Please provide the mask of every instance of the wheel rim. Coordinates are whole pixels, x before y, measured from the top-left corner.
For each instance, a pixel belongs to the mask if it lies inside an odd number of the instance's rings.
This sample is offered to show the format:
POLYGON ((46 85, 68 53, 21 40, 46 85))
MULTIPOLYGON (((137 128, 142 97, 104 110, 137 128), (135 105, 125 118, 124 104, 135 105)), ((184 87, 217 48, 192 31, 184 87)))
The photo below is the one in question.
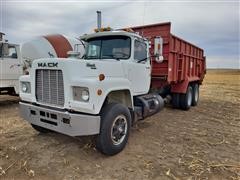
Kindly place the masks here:
POLYGON ((111 129, 111 139, 114 145, 118 145, 122 143, 124 140, 126 136, 128 127, 127 122, 127 120, 125 116, 124 115, 120 115, 116 117, 113 122, 111 129))
POLYGON ((192 93, 191 88, 188 92, 188 97, 187 102, 188 106, 191 106, 192 100, 192 93))

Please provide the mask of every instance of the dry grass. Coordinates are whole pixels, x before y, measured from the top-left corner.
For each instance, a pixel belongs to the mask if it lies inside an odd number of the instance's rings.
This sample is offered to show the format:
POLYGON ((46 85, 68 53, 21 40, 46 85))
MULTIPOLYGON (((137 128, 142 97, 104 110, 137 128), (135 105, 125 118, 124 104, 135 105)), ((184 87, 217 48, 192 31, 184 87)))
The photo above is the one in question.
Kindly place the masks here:
POLYGON ((193 108, 189 111, 183 111, 174 109, 167 107, 160 113, 139 123, 132 128, 131 135, 127 146, 124 151, 117 155, 112 157, 106 157, 96 151, 93 144, 93 139, 89 137, 73 138, 55 133, 51 133, 46 135, 39 134, 35 131, 24 121, 18 116, 18 110, 17 97, 0 96, 0 179, 116 179, 186 179, 190 180, 201 179, 230 179, 235 180, 240 179, 240 98, 240 71, 229 71, 225 70, 221 71, 212 70, 208 72, 201 88, 200 102, 198 106, 193 108))

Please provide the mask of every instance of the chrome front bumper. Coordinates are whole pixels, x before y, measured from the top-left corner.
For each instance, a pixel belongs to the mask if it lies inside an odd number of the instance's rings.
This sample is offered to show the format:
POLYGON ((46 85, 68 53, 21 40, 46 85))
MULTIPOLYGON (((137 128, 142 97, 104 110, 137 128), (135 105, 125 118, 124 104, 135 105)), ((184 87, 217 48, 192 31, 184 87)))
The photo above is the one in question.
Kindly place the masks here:
POLYGON ((71 136, 77 136, 90 135, 99 134, 100 130, 100 116, 88 115, 72 113, 70 113, 67 111, 63 111, 50 109, 22 102, 20 102, 20 108, 21 116, 30 123, 42 127, 71 136))

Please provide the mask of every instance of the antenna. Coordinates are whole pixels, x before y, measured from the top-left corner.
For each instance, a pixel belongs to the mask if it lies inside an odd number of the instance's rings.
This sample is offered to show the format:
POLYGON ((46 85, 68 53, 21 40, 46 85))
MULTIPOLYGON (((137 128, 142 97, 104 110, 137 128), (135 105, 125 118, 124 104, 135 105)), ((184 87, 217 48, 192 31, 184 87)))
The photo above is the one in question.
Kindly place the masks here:
MULTIPOLYGON (((143 17, 142 22, 142 26, 144 26, 145 13, 146 7, 146 3, 145 5, 146 1, 144 1, 143 8, 144 6, 143 17)), ((144 27, 142 27, 141 36, 143 36, 143 33, 144 27)))

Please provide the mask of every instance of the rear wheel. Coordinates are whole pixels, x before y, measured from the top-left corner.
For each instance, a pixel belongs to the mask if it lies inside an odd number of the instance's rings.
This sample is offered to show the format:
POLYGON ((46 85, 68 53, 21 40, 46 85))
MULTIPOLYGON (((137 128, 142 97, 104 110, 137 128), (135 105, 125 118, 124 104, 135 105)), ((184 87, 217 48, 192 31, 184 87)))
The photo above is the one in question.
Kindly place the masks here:
POLYGON ((181 94, 180 97, 180 108, 184 110, 189 110, 191 106, 192 102, 192 87, 190 86, 188 86, 187 91, 185 94, 181 94))
POLYGON ((104 154, 109 155, 114 155, 118 153, 123 150, 127 143, 129 135, 129 132, 131 124, 131 116, 129 111, 128 108, 120 104, 114 103, 110 103, 112 104, 107 104, 104 108, 102 112, 101 119, 101 126, 100 133, 97 137, 96 144, 96 148, 101 152, 104 154))
POLYGON ((14 88, 10 88, 8 92, 8 94, 13 96, 16 95, 14 88))
POLYGON ((199 100, 199 85, 196 83, 195 82, 192 86, 192 106, 196 106, 199 100))
POLYGON ((32 124, 30 125, 37 131, 41 133, 48 133, 52 131, 45 128, 32 124))
POLYGON ((179 108, 180 104, 179 102, 180 100, 179 101, 180 97, 180 94, 178 93, 173 93, 172 98, 172 106, 175 108, 179 108))

